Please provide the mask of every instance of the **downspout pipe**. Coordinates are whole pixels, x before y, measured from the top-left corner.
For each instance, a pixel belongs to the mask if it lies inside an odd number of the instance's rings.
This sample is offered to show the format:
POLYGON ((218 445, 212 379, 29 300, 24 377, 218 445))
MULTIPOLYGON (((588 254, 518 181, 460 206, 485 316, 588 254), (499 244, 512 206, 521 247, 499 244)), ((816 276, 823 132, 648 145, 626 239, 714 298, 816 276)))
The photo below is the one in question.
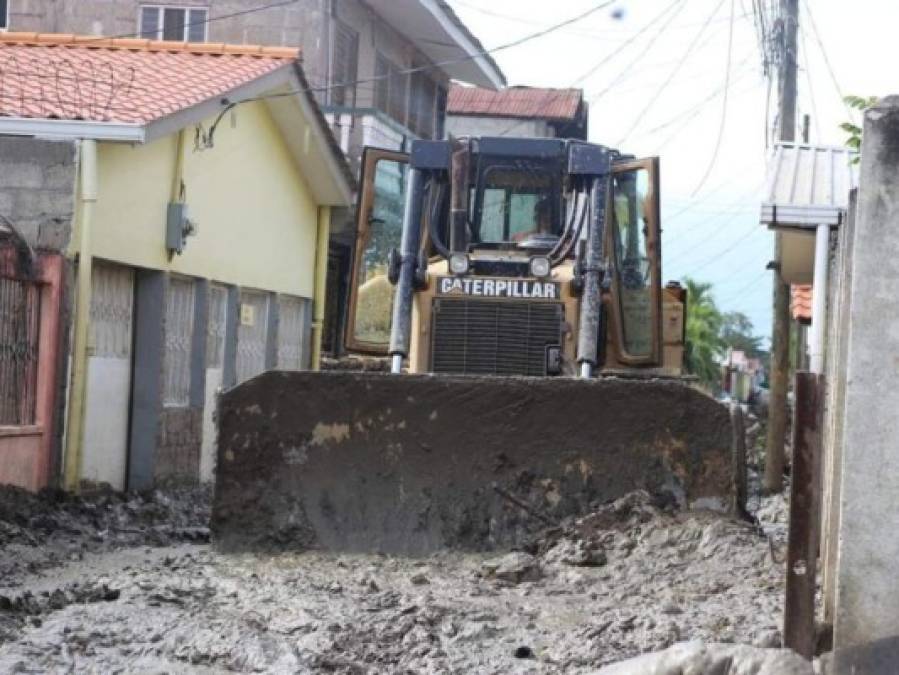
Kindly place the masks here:
POLYGON ((79 492, 83 455, 83 435, 86 391, 87 361, 92 269, 91 234, 93 225, 95 205, 98 198, 99 184, 97 165, 97 142, 90 139, 80 140, 80 190, 78 195, 80 219, 76 253, 77 262, 71 390, 67 418, 63 484, 66 491, 79 492))
POLYGON ((830 241, 830 227, 826 225, 818 225, 816 229, 812 298, 812 318, 810 342, 810 371, 815 374, 824 374, 825 347, 826 307, 830 241))
POLYGON ((313 315, 311 335, 311 370, 319 370, 321 365, 323 329, 325 318, 325 309, 331 211, 330 206, 319 206, 318 213, 314 272, 313 315))

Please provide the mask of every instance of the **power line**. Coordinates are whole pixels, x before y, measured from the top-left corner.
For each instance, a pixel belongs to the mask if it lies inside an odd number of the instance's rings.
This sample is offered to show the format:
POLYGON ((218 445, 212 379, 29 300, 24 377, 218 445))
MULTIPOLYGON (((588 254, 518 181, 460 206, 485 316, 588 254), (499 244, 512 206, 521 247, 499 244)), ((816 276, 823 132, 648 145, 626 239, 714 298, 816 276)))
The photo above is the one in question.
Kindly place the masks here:
POLYGON ((734 21, 735 0, 731 0, 731 5, 728 46, 722 109, 718 133, 712 156, 708 165, 702 177, 693 192, 691 196, 695 196, 704 185, 716 162, 722 142, 726 123, 729 87, 731 74, 734 21))
MULTIPOLYGON (((564 27, 575 23, 613 4, 618 0, 606 0, 586 11, 563 21, 494 48, 482 50, 465 56, 399 70, 394 74, 408 75, 433 69, 465 62, 484 56, 516 47, 554 32, 564 27)), ((272 94, 267 94, 230 102, 226 105, 229 108, 243 103, 278 98, 288 97, 303 93, 310 93, 321 92, 339 88, 377 82, 387 79, 390 74, 373 76, 340 83, 334 83, 317 87, 308 87, 272 94)))
MULTIPOLYGON (((675 0, 617 49, 606 55, 570 84, 568 88, 572 88, 595 73, 597 70, 620 54, 631 44, 635 41, 654 24, 676 6, 683 7, 686 0, 675 0)), ((504 136, 523 124, 528 120, 518 120, 497 135, 504 136)), ((644 50, 628 67, 644 56, 647 50, 644 50)), ((675 18, 679 12, 674 12, 665 26, 669 24, 671 19, 675 18)), ((548 94, 544 103, 548 103, 554 92, 548 94)), ((586 103, 592 103, 596 99, 588 99, 586 103)))
POLYGON ((809 52, 807 48, 806 33, 801 24, 800 26, 800 34, 802 41, 803 53, 805 64, 804 70, 810 98, 813 122, 815 127, 816 138, 820 143, 822 138, 820 130, 816 101, 814 95, 810 70, 809 52))
POLYGON ((850 119, 855 121, 855 116, 854 112, 847 104, 842 90, 836 77, 828 56, 827 51, 823 43, 809 5, 807 1, 803 0, 803 4, 807 16, 812 27, 813 33, 829 74, 830 78, 850 119))
POLYGON ((723 4, 725 0, 720 0, 714 11, 710 14, 699 30, 668 78, 663 84, 655 93, 647 104, 640 113, 635 116, 634 122, 625 134, 616 144, 620 147, 641 122, 644 116, 657 100, 676 76, 698 43, 708 26, 723 4))
MULTIPOLYGON (((633 74, 633 66, 646 56, 650 47, 657 41, 674 20, 686 4, 685 2, 678 5, 677 9, 665 22, 651 39, 646 48, 638 54, 636 58, 629 62, 609 85, 598 93, 588 99, 588 103, 594 103, 600 99, 624 78, 633 74)), ((668 6, 668 7, 641 30, 642 31, 633 37, 637 37, 663 16, 677 3, 668 6)), ((599 65, 588 73, 591 74, 597 70, 599 65)))

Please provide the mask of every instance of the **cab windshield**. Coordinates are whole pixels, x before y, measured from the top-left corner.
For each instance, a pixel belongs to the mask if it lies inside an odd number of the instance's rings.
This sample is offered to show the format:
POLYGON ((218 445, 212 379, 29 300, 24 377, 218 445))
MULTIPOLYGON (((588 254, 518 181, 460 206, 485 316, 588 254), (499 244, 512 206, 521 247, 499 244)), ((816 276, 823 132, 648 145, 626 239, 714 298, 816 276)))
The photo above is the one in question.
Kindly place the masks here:
POLYGON ((485 171, 481 192, 473 202, 475 213, 472 219, 473 229, 473 243, 493 245, 516 244, 538 235, 551 238, 560 236, 559 200, 552 174, 546 171, 499 167, 491 167, 485 171))

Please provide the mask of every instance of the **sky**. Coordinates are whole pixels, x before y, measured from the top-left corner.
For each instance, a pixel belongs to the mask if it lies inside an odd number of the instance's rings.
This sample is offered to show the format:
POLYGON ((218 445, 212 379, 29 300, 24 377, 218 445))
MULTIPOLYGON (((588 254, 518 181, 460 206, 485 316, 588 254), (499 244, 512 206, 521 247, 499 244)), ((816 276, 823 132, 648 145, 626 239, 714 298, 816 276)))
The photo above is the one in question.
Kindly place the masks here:
MULTIPOLYGON (((721 310, 743 312, 752 320, 756 333, 768 337, 771 331, 771 272, 764 269, 773 256, 774 236, 757 222, 777 108, 777 83, 770 90, 764 74, 752 12, 753 0, 618 0, 610 6, 553 33, 493 54, 511 85, 583 88, 590 105, 590 140, 640 157, 659 156, 661 169, 663 279, 680 279, 686 275, 713 284, 713 294, 721 310)), ((899 73, 887 58, 899 20, 899 2, 891 0, 800 0, 798 121, 810 114, 810 142, 841 146, 847 135, 838 126, 853 115, 842 102, 842 95, 881 96, 899 92, 899 73)), ((448 0, 455 11, 488 50, 565 20, 600 4, 599 0, 448 0)))

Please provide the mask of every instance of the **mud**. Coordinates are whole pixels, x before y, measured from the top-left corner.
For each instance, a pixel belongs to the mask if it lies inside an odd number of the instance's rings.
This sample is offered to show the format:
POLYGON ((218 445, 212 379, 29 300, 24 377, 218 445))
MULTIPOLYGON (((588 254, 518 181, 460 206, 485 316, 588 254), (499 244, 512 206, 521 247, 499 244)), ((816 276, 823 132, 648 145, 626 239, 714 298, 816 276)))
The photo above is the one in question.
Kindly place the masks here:
POLYGON ((219 454, 212 529, 217 542, 226 550, 328 550, 422 555, 444 548, 467 550, 505 550, 520 544, 542 528, 639 488, 665 495, 675 503, 729 508, 736 493, 729 409, 680 381, 613 378, 590 380, 538 378, 409 375, 401 378, 375 373, 268 372, 225 393, 220 402, 219 454))
MULTIPOLYGON (((183 516, 178 528, 202 528, 202 495, 103 498, 104 502, 36 502, 24 510, 27 522, 5 510, 2 521, 15 535, 0 548, 5 587, 0 592, 0 672, 100 672, 569 673, 593 673, 601 666, 688 640, 770 646, 779 644, 783 567, 772 562, 770 539, 752 526, 712 512, 679 512, 639 491, 596 509, 592 515, 537 532, 522 551, 511 553, 439 553, 417 558, 371 554, 285 553, 272 556, 218 553, 207 544, 182 541, 174 529, 162 545, 155 545, 158 508, 183 516), (43 564, 33 568, 16 564, 26 553, 43 564), (43 530, 37 523, 59 524, 43 530), (58 555, 69 549, 77 556, 58 555)), ((783 501, 766 500, 760 515, 778 550, 783 539, 783 501)))

